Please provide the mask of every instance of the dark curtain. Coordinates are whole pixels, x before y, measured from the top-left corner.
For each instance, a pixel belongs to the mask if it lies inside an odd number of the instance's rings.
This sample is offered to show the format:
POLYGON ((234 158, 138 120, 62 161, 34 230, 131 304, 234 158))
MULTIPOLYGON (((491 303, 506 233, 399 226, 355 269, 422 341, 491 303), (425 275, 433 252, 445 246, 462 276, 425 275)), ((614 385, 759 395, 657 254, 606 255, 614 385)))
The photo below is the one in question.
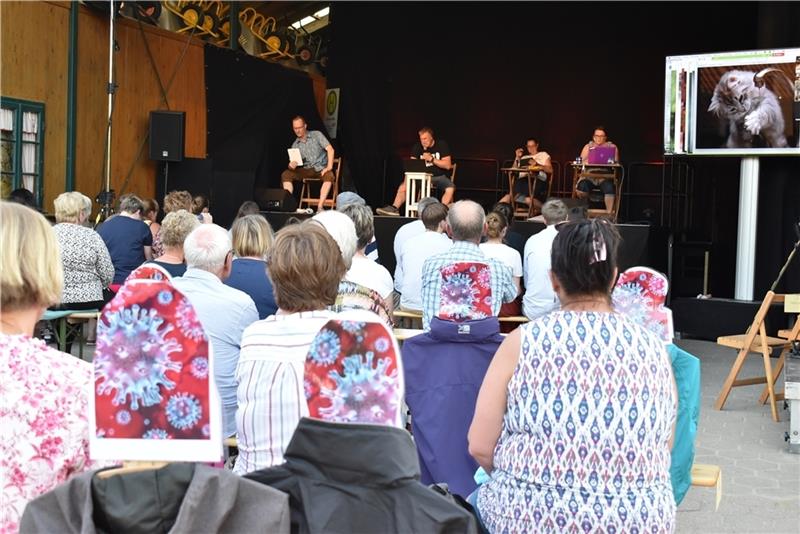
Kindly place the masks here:
POLYGON ((336 2, 331 5, 331 42, 329 50, 331 62, 327 75, 328 88, 340 88, 340 109, 338 119, 338 139, 348 176, 354 189, 372 206, 381 206, 384 197, 395 192, 386 193, 384 183, 385 165, 390 153, 389 129, 390 121, 389 95, 391 86, 390 76, 391 66, 385 64, 383 43, 375 40, 381 28, 385 28, 384 24, 365 24, 355 15, 362 7, 357 4, 336 2))
MULTIPOLYGON (((765 158, 760 158, 758 220, 757 224, 754 299, 760 300, 776 279, 793 246, 800 238, 796 230, 800 221, 800 158, 765 158)), ((798 251, 789 267, 784 274, 776 290, 780 293, 800 293, 800 251, 798 251)))
MULTIPOLYGON (((208 157, 213 159, 215 171, 233 171, 254 172, 254 187, 280 187, 280 174, 288 164, 287 149, 295 139, 290 120, 297 115, 304 116, 310 129, 325 131, 315 103, 312 83, 309 77, 303 72, 227 49, 209 45, 205 49, 205 67, 208 133, 207 138, 208 157)), ((242 201, 253 199, 252 191, 241 191, 242 201)))

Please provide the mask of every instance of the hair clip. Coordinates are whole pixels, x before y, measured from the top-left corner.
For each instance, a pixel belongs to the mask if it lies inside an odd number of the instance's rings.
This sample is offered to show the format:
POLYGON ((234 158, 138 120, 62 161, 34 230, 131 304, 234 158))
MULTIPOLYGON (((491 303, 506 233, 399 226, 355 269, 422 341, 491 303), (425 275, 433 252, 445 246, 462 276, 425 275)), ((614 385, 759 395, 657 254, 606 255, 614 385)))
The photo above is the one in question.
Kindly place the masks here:
POLYGON ((607 257, 607 251, 605 242, 602 236, 598 231, 594 231, 592 235, 592 240, 593 254, 590 260, 590 265, 595 263, 600 262, 606 261, 607 257))

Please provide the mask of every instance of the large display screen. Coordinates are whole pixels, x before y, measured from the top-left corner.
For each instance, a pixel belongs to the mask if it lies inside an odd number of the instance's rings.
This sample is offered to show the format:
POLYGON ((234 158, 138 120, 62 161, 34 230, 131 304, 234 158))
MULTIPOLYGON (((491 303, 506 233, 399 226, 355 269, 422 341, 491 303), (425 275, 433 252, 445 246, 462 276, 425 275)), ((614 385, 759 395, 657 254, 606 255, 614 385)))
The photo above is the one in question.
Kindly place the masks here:
POLYGON ((664 154, 731 155, 800 155, 800 48, 781 49, 675 56, 667 56, 666 63, 664 125, 664 154))

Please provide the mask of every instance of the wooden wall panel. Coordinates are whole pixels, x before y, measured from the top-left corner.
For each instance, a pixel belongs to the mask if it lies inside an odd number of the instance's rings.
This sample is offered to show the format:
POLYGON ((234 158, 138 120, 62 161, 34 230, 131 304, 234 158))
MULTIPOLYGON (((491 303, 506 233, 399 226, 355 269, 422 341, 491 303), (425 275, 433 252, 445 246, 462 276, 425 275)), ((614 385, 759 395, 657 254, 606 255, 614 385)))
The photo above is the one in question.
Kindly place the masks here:
MULTIPOLYGON (((183 56, 167 95, 169 109, 186 111, 185 152, 186 157, 204 158, 206 154, 206 115, 203 43, 195 38, 188 42, 186 36, 145 25, 140 28, 134 21, 122 20, 117 24, 116 76, 118 86, 113 117, 111 186, 119 195, 129 176, 124 192, 132 192, 145 197, 155 197, 155 178, 157 165, 148 159, 148 144, 144 142, 149 130, 149 111, 168 108, 163 99, 156 72, 165 88, 176 71, 179 60, 183 56), (155 65, 150 61, 144 39, 146 39, 155 65)), ((103 156, 107 110, 108 30, 106 19, 88 10, 82 10, 79 22, 78 107, 78 146, 76 188, 92 196, 103 188, 103 156)))
POLYGON ((42 206, 47 211, 53 211, 53 199, 65 188, 67 64, 68 58, 69 7, 66 3, 2 1, 0 5, 0 49, 2 53, 0 60, 0 92, 3 96, 45 103, 44 168, 44 200, 42 206))

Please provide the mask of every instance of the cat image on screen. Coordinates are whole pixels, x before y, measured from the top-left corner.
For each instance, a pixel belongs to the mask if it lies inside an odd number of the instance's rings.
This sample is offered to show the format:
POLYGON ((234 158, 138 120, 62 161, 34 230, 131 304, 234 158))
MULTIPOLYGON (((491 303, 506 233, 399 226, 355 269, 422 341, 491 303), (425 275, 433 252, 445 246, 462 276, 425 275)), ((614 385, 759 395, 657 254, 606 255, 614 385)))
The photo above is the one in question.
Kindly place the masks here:
POLYGON ((714 90, 708 110, 721 120, 723 125, 727 122, 729 132, 725 147, 730 148, 746 148, 753 147, 753 137, 760 135, 766 147, 787 147, 788 143, 784 133, 784 120, 778 97, 766 87, 757 87, 754 82, 754 71, 731 70, 722 75, 714 90))

